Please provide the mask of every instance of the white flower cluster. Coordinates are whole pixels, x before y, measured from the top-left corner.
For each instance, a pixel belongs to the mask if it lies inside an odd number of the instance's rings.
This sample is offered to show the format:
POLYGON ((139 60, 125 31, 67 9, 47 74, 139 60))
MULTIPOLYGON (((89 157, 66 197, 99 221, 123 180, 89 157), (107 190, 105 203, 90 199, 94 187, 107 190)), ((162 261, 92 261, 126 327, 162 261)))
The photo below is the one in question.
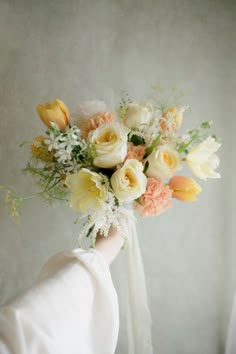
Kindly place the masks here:
POLYGON ((89 234, 91 239, 95 244, 96 237, 98 232, 102 232, 103 237, 107 237, 111 225, 117 226, 120 214, 120 207, 116 205, 114 195, 112 192, 108 192, 106 200, 99 208, 91 210, 86 210, 81 216, 78 220, 85 219, 88 221, 84 225, 80 233, 79 242, 85 237, 89 234))
POLYGON ((77 126, 72 126, 74 127, 68 127, 66 131, 65 131, 61 134, 57 136, 55 136, 53 130, 50 130, 50 134, 48 139, 45 139, 44 143, 48 145, 48 150, 51 151, 53 150, 56 151, 54 156, 55 156, 58 162, 63 163, 70 161, 71 161, 72 157, 71 156, 72 151, 75 146, 81 145, 80 132, 80 131, 77 126))

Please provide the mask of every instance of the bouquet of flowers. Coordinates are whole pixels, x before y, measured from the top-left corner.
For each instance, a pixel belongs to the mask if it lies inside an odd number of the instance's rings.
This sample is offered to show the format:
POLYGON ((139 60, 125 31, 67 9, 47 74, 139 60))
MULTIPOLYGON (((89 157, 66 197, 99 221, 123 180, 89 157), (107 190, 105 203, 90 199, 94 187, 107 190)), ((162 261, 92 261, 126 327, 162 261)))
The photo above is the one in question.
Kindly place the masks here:
MULTIPOLYGON (((180 175, 182 167, 186 164, 194 175, 200 179, 219 178, 220 174, 215 171, 219 164, 219 159, 215 152, 219 149, 220 144, 216 136, 208 134, 212 122, 205 122, 197 129, 193 129, 184 134, 179 132, 183 119, 184 113, 190 107, 174 105, 170 106, 162 105, 152 100, 141 102, 129 100, 128 96, 124 96, 115 112, 110 111, 103 101, 91 101, 80 104, 78 113, 73 118, 75 124, 72 124, 68 108, 61 100, 57 99, 52 103, 37 106, 38 115, 47 128, 45 135, 38 136, 31 142, 31 159, 23 171, 34 176, 42 189, 38 194, 43 196, 48 200, 64 200, 69 201, 69 206, 80 214, 78 220, 85 219, 79 238, 89 235, 94 246, 97 233, 107 236, 111 225, 118 226, 119 215, 124 212, 124 207, 130 205, 142 216, 159 215, 172 206, 172 198, 184 201, 194 201, 202 189, 193 178, 180 175)), ((11 204, 13 216, 18 216, 18 206, 24 198, 14 195, 6 189, 6 201, 11 204)))
MULTIPOLYGON (((135 354, 137 350, 141 353, 152 353, 151 334, 151 318, 148 305, 143 266, 133 215, 134 209, 142 216, 159 215, 171 207, 173 198, 183 201, 194 201, 202 189, 193 178, 180 174, 184 164, 188 166, 192 174, 200 179, 219 178, 220 174, 215 171, 219 164, 219 159, 216 153, 220 146, 217 136, 208 133, 212 122, 203 122, 199 128, 180 133, 184 113, 191 108, 177 104, 165 104, 155 99, 150 99, 143 102, 133 101, 126 95, 122 99, 118 108, 113 113, 103 101, 84 102, 80 105, 78 113, 71 118, 68 108, 61 100, 57 99, 52 103, 37 106, 38 115, 47 128, 45 135, 36 136, 31 143, 31 158, 23 172, 34 176, 41 189, 36 195, 43 196, 47 201, 62 200, 68 201, 71 208, 80 214, 77 220, 85 219, 79 239, 89 235, 94 247, 97 234, 107 236, 111 226, 120 227, 119 222, 121 216, 129 214, 125 232, 120 233, 129 238, 127 276, 127 297, 128 304, 127 313, 129 353, 135 354)), ((32 196, 24 197, 15 194, 2 186, 5 191, 5 199, 13 217, 18 220, 20 202, 32 196)))

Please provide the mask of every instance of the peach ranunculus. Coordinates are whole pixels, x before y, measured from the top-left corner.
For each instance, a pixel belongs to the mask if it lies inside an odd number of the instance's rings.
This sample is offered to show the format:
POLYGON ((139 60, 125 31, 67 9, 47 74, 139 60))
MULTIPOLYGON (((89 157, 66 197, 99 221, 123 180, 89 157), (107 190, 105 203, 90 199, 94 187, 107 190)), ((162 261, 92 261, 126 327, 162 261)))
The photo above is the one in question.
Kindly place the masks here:
POLYGON ((60 130, 65 130, 65 129, 69 124, 69 113, 68 109, 64 103, 64 102, 58 99, 55 99, 53 103, 46 103, 43 105, 39 104, 36 108, 37 112, 39 116, 45 125, 49 128, 51 128, 51 122, 57 124, 60 130))
POLYGON ((164 184, 160 178, 156 177, 149 177, 147 180, 147 185, 145 193, 139 198, 140 204, 136 202, 134 203, 134 207, 138 212, 142 216, 150 216, 159 215, 165 211, 172 206, 172 191, 169 186, 164 184))
POLYGON ((181 126, 183 118, 183 108, 171 107, 165 111, 160 119, 160 126, 162 131, 170 130, 174 132, 176 132, 181 126))
POLYGON ((141 145, 139 145, 135 146, 133 143, 129 142, 127 146, 128 148, 126 158, 125 156, 125 161, 129 159, 135 159, 141 162, 142 162, 146 151, 145 146, 141 145))
POLYGON ((173 192, 172 196, 177 199, 183 201, 195 201, 196 199, 196 195, 198 195, 201 191, 202 190, 200 186, 196 183, 194 179, 188 177, 182 176, 173 176, 169 182, 169 186, 173 191, 173 192))
POLYGON ((109 122, 114 121, 115 117, 114 113, 112 112, 99 112, 95 114, 84 123, 81 129, 81 136, 84 140, 85 139, 87 138, 89 133, 97 128, 102 125, 109 122))
POLYGON ((34 157, 43 161, 47 162, 51 161, 53 156, 52 154, 53 153, 48 151, 47 146, 44 142, 45 138, 46 140, 47 138, 43 136, 39 136, 35 138, 34 139, 31 145, 31 152, 34 157))

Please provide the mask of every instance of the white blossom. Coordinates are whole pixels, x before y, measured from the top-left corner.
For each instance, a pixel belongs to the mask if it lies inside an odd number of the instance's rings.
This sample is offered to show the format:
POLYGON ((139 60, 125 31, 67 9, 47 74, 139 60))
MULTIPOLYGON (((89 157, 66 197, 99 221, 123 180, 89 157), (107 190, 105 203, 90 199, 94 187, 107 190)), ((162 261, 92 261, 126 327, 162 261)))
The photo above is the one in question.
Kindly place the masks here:
POLYGON ((44 141, 48 146, 48 150, 50 151, 54 150, 55 152, 55 156, 58 162, 63 163, 70 161, 72 157, 71 154, 74 147, 82 144, 80 140, 80 131, 77 126, 72 126, 74 127, 69 128, 64 132, 63 132, 57 136, 54 135, 52 129, 49 134, 49 138, 44 141))

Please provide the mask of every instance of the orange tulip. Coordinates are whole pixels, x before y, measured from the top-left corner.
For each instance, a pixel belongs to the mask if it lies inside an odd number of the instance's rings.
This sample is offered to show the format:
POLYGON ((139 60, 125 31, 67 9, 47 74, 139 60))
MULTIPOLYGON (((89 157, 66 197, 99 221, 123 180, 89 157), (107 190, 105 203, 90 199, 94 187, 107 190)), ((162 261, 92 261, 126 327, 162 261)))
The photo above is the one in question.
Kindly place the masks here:
POLYGON ((50 161, 52 158, 52 153, 50 153, 47 149, 47 145, 43 143, 46 138, 43 136, 39 136, 37 137, 36 137, 31 145, 31 149, 32 155, 38 159, 39 159, 46 162, 50 161))
POLYGON ((56 100, 52 103, 46 103, 43 105, 38 105, 36 108, 38 114, 41 119, 48 128, 51 128, 51 122, 53 122, 57 124, 60 130, 65 130, 65 129, 69 123, 69 113, 68 109, 64 103, 64 102, 58 99, 54 99, 56 100))
POLYGON ((163 131, 170 130, 174 131, 174 132, 178 130, 181 126, 183 118, 183 113, 180 113, 177 107, 172 107, 168 109, 163 113, 161 118, 160 119, 160 126, 163 131), (167 121, 167 120, 169 117, 174 121, 169 124, 168 126, 167 121))
POLYGON ((177 199, 183 201, 195 201, 196 199, 196 195, 198 195, 201 191, 201 187, 196 183, 194 179, 188 177, 180 176, 173 176, 169 182, 169 186, 173 191, 172 196, 177 199))

